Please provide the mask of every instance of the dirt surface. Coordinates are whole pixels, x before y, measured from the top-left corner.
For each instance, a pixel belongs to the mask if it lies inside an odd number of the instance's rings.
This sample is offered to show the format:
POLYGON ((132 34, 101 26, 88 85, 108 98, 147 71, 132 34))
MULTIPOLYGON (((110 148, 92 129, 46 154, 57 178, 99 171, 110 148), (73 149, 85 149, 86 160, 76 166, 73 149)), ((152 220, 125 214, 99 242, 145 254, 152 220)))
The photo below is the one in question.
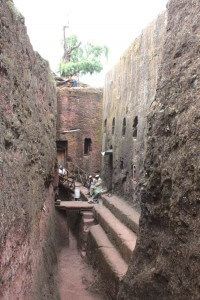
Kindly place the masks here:
POLYGON ((107 299, 105 295, 102 295, 101 281, 97 274, 84 260, 80 255, 75 234, 70 230, 69 231, 65 212, 58 212, 57 218, 59 225, 59 241, 58 264, 58 271, 57 278, 60 300, 103 300, 107 299))

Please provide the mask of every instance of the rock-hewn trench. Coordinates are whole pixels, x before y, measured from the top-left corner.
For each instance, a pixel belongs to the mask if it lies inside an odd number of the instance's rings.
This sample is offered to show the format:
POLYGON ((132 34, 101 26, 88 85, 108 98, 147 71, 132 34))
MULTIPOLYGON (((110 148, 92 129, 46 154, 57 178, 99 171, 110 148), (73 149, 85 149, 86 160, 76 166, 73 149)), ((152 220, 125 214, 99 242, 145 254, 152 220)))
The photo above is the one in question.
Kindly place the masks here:
POLYGON ((79 233, 77 229, 80 227, 76 224, 79 219, 79 215, 77 212, 71 216, 72 220, 76 219, 76 223, 70 221, 70 217, 67 218, 66 211, 59 211, 56 216, 57 224, 57 229, 58 260, 57 271, 55 274, 58 285, 59 296, 61 300, 71 299, 75 299, 79 300, 84 299, 91 300, 95 299, 99 300, 103 300, 107 299, 104 290, 103 284, 101 279, 98 273, 94 270, 92 268, 86 258, 84 260, 81 256, 81 250, 79 240, 79 233))
MULTIPOLYGON (((41 58, 38 53, 34 52, 28 38, 23 16, 18 12, 11 0, 0 0, 0 7, 0 146, 0 299, 64 299, 66 292, 70 297, 78 299, 77 293, 88 299, 103 299, 91 287, 94 275, 89 267, 83 263, 77 253, 76 243, 72 235, 70 245, 68 245, 66 219, 56 213, 54 207, 55 190, 57 185, 56 156, 56 87, 48 63, 41 58), (65 285, 64 278, 70 275, 73 280, 65 285), (69 256, 72 264, 68 263, 69 256), (73 262, 77 269, 73 269, 73 262)), ((168 5, 167 28, 155 98, 148 115, 148 132, 145 141, 146 148, 144 168, 146 174, 138 180, 141 188, 141 216, 138 242, 126 275, 121 285, 118 299, 199 299, 200 266, 199 243, 200 224, 199 220, 200 208, 200 178, 199 153, 200 103, 199 99, 200 89, 200 51, 199 46, 200 24, 200 0, 171 0, 168 5)))

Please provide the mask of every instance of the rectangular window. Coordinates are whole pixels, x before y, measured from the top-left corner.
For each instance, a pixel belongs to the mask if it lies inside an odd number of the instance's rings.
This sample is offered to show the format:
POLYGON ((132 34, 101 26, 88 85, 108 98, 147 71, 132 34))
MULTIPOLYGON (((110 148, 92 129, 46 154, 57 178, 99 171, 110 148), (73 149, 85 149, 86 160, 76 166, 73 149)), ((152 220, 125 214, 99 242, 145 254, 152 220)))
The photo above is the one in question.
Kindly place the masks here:
POLYGON ((90 138, 85 138, 84 145, 84 155, 89 155, 92 150, 92 142, 90 138))

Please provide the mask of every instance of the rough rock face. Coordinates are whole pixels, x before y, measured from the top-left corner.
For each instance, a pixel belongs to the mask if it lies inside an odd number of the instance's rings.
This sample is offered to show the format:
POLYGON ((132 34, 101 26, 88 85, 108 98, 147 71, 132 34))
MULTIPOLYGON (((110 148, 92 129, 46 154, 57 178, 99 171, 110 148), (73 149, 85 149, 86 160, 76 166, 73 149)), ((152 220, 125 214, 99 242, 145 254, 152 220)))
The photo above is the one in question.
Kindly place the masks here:
POLYGON ((88 173, 95 173, 100 171, 101 159, 102 124, 102 110, 103 100, 102 89, 84 87, 70 88, 63 86, 58 89, 58 102, 57 141, 67 141, 67 152, 68 158, 88 173), (85 139, 91 143, 88 147, 88 149, 85 149, 85 139), (86 154, 84 150, 89 150, 86 154))
POLYGON ((54 242, 53 201, 54 194, 52 180, 54 173, 55 158, 56 114, 56 91, 47 62, 42 59, 31 47, 24 24, 24 19, 14 6, 12 1, 1 0, 0 5, 0 123, 0 245, 0 299, 55 299, 54 286, 52 278, 52 266, 56 259, 54 242))
POLYGON ((148 140, 145 164, 146 174, 146 180, 142 194, 142 211, 140 225, 140 235, 137 247, 127 274, 121 287, 118 299, 186 299, 199 299, 200 291, 200 255, 199 251, 200 245, 200 121, 200 47, 199 43, 200 29, 200 0, 171 0, 168 5, 168 17, 167 32, 155 101, 148 118, 148 140))
POLYGON ((119 63, 107 74, 105 83, 103 113, 104 130, 103 139, 103 151, 113 148, 113 156, 105 155, 102 167, 103 179, 114 192, 122 196, 131 203, 139 207, 139 201, 136 195, 136 188, 138 180, 143 171, 143 167, 144 155, 146 148, 144 136, 146 132, 146 116, 150 106, 155 96, 158 68, 159 68, 165 34, 165 13, 161 13, 156 20, 152 22, 130 46, 128 50, 122 56, 119 63))

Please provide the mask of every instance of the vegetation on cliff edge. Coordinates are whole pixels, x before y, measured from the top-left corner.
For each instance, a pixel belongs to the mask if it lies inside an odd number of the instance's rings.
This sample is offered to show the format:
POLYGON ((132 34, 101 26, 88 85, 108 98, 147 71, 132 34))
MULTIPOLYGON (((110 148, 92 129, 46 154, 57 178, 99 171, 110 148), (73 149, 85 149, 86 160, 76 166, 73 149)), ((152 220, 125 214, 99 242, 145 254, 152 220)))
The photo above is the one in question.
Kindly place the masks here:
POLYGON ((65 38, 64 45, 64 54, 62 59, 59 65, 59 72, 61 76, 73 76, 97 73, 99 73, 103 68, 102 62, 103 58, 107 58, 108 54, 108 47, 104 46, 95 45, 89 42, 83 45, 75 34, 65 38))

